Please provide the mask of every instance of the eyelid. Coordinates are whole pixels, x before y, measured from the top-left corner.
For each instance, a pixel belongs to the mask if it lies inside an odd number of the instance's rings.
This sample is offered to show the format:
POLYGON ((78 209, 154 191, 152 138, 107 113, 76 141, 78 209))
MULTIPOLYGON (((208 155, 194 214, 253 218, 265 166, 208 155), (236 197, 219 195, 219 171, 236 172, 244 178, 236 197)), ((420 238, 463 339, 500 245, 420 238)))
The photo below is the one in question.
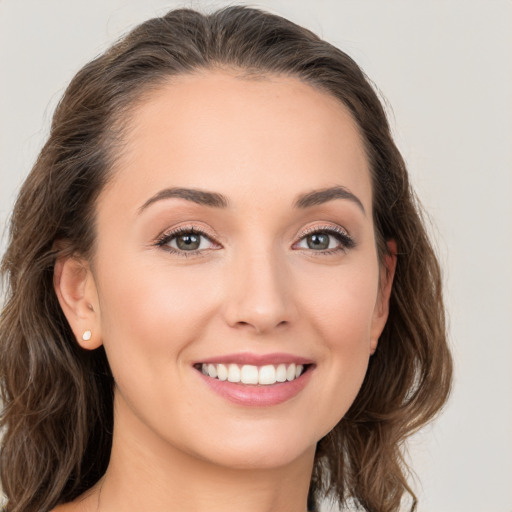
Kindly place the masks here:
POLYGON ((320 225, 314 225, 306 227, 306 228, 298 233, 297 238, 303 238, 303 237, 313 233, 325 231, 333 231, 346 236, 350 237, 348 231, 344 228, 336 224, 324 224, 320 225))
POLYGON ((203 235, 212 240, 212 241, 217 239, 217 235, 213 231, 207 227, 193 222, 190 222, 185 224, 181 224, 168 228, 163 231, 156 237, 156 242, 162 239, 176 234, 194 232, 194 233, 203 235))

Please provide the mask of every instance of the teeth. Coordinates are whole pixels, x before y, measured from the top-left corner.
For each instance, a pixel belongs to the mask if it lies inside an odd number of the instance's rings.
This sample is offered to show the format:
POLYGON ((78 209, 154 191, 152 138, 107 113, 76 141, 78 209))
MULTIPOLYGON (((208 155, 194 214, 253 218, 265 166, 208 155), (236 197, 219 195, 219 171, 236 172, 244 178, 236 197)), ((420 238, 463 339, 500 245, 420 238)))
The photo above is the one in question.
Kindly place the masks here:
POLYGON ((276 368, 272 365, 267 365, 260 368, 259 373, 259 384, 266 385, 270 385, 276 383, 276 368))
POLYGON ((241 371, 241 377, 240 381, 245 384, 258 384, 259 380, 258 367, 251 365, 243 365, 241 371))
POLYGON ((291 381, 295 379, 296 377, 296 365, 292 363, 288 368, 286 372, 286 379, 287 381, 291 381))
POLYGON ((230 364, 228 368, 228 374, 227 381, 235 383, 240 382, 241 378, 241 372, 237 364, 230 364))
POLYGON ((222 364, 218 364, 220 365, 217 365, 217 378, 222 381, 223 381, 227 380, 228 376, 228 370, 226 366, 222 364))
POLYGON ((304 372, 304 366, 300 365, 292 364, 267 365, 259 367, 252 365, 244 365, 240 367, 236 364, 210 364, 201 364, 201 370, 204 375, 224 381, 247 384, 271 385, 288 381, 292 381, 299 377, 304 372))
POLYGON ((216 366, 212 364, 208 364, 208 375, 213 378, 217 377, 217 371, 216 366))
POLYGON ((276 378, 277 382, 285 382, 286 380, 287 374, 287 370, 285 365, 284 364, 280 364, 277 368, 276 373, 276 378))

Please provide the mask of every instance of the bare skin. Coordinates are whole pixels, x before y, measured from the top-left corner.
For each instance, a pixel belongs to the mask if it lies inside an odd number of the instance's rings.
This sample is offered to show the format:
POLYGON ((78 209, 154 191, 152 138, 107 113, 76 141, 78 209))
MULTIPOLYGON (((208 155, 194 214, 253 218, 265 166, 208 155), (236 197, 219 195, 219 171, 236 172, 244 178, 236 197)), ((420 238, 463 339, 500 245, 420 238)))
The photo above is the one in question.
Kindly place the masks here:
POLYGON ((345 414, 358 392, 387 318, 394 263, 390 256, 382 268, 377 258, 372 217, 372 193, 367 159, 356 126, 346 109, 334 98, 292 78, 272 76, 249 80, 225 70, 175 78, 144 101, 128 121, 125 150, 118 158, 113 179, 100 196, 97 208, 97 249, 92 263, 76 257, 58 261, 54 284, 62 307, 79 343, 89 350, 104 345, 116 383, 113 450, 106 474, 94 488, 75 501, 56 508, 56 512, 184 511, 305 512, 316 444, 345 414), (203 360, 241 353, 259 356, 281 353, 310 361, 299 393, 276 404, 237 403, 214 391, 200 369, 203 360), (221 195, 224 203, 208 204, 168 190, 201 191, 221 195), (82 340, 83 331, 91 329, 91 339, 82 340))

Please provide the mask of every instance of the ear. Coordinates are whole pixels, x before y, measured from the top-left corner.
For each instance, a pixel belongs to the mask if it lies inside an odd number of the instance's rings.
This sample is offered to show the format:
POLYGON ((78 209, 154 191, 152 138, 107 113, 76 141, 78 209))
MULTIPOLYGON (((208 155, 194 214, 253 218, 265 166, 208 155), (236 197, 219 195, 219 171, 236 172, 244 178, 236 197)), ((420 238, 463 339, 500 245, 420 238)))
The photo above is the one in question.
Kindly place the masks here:
POLYGON ((78 343, 82 348, 91 350, 99 347, 102 343, 100 328, 100 316, 98 296, 95 282, 88 263, 83 259, 73 256, 57 258, 54 271, 54 287, 58 300, 78 343))
POLYGON ((389 303, 396 266, 397 260, 397 248, 395 239, 387 242, 388 252, 384 258, 384 263, 381 267, 380 272, 380 277, 379 290, 372 320, 372 325, 370 339, 370 353, 373 354, 377 347, 379 338, 383 330, 387 320, 389 312, 389 303))

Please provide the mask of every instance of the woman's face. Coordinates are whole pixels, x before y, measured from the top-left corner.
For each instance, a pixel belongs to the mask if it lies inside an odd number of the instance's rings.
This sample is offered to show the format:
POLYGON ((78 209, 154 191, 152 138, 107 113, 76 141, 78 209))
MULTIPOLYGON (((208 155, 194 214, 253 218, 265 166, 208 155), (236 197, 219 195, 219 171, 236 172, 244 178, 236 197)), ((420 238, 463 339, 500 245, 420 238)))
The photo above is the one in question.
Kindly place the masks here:
POLYGON ((336 425, 352 403, 362 383, 371 354, 386 320, 389 286, 381 282, 372 221, 372 192, 367 159, 355 124, 339 101, 293 78, 271 76, 248 80, 225 72, 206 72, 177 78, 150 95, 132 114, 126 128, 126 145, 114 169, 114 178, 101 194, 97 206, 97 246, 92 273, 96 296, 91 302, 94 314, 93 332, 102 339, 116 383, 115 406, 116 429, 157 453, 178 451, 219 465, 234 467, 275 467, 313 454, 316 442, 336 425))

